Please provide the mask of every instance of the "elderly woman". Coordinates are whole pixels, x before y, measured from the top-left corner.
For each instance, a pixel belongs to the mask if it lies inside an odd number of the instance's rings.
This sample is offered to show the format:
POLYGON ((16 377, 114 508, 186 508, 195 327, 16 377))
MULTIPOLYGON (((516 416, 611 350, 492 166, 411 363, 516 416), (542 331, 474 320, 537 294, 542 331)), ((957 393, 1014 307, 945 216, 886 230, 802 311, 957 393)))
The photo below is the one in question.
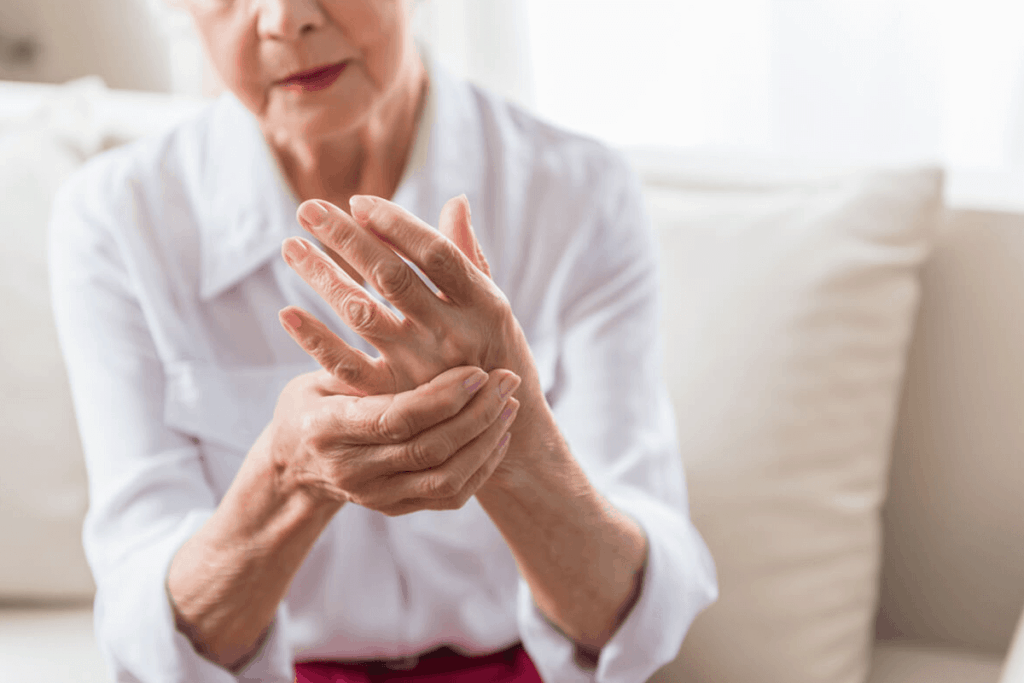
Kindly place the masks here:
POLYGON ((92 161, 63 188, 53 208, 51 243, 52 294, 87 460, 91 501, 83 537, 96 584, 96 635, 118 681, 590 681, 636 683, 673 658, 694 616, 717 594, 712 562, 689 518, 669 399, 659 375, 655 249, 636 181, 620 158, 597 143, 554 128, 445 73, 420 55, 411 36, 409 0, 183 0, 229 92, 170 133, 115 150, 92 161), (440 216, 437 230, 420 219, 440 216))

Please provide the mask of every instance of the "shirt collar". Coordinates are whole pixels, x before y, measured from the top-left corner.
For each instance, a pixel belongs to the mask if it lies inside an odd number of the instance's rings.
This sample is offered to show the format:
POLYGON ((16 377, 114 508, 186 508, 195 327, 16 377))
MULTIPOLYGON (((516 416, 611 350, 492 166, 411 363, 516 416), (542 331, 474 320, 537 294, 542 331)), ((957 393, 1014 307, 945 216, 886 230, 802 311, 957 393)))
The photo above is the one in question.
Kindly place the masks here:
MULTIPOLYGON (((221 294, 280 253, 281 241, 292 235, 310 236, 297 224, 296 215, 299 201, 284 176, 254 116, 231 92, 224 92, 213 104, 204 141, 200 138, 200 190, 206 210, 200 227, 201 277, 199 295, 205 301, 221 294)), ((429 85, 409 160, 393 200, 411 211, 423 198, 441 191, 446 198, 467 191, 468 176, 463 172, 445 175, 429 172, 440 163, 442 168, 469 170, 465 165, 449 163, 461 157, 458 149, 465 143, 467 107, 456 104, 461 86, 424 53, 429 85), (431 187, 439 179, 445 187, 431 187)), ((433 223, 432 216, 422 216, 429 223, 433 223)))

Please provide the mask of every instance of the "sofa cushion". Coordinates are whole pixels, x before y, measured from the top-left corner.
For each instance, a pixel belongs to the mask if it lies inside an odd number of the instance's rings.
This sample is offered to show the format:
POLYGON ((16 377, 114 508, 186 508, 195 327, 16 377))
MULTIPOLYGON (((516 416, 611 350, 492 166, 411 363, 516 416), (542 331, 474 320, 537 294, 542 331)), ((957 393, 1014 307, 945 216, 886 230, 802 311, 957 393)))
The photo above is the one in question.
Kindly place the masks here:
POLYGON ((73 608, 0 608, 0 681, 16 683, 35 681, 44 682, 67 681, 77 683, 107 683, 111 680, 93 634, 93 613, 90 607, 73 608))
POLYGON ((697 173, 695 184, 647 185, 647 200, 661 245, 664 310, 665 367, 675 406, 694 522, 707 540, 719 572, 720 600, 697 618, 677 659, 651 680, 728 683, 862 683, 868 671, 881 547, 880 522, 897 401, 919 293, 918 269, 929 251, 941 199, 941 175, 935 170, 845 176, 806 182, 716 184, 697 173))
POLYGON ((0 272, 0 301, 5 302, 0 324, 0 394, 6 398, 0 416, 0 545, 0 598, 28 599, 83 598, 92 595, 93 585, 79 538, 87 501, 85 471, 67 381, 55 331, 48 291, 46 238, 50 201, 61 182, 100 146, 89 108, 90 97, 101 84, 87 81, 64 88, 31 116, 0 122, 0 226, 2 232, 4 265, 0 272))
POLYGON ((994 652, 1005 652, 1024 603, 1024 411, 1024 215, 973 211, 948 212, 932 257, 923 271, 922 304, 910 356, 894 448, 889 500, 885 510, 885 545, 879 629, 882 635, 943 642, 994 652))
POLYGON ((999 683, 1002 660, 996 655, 942 646, 894 642, 879 642, 874 649, 871 668, 867 683, 999 683))
POLYGON ((999 683, 1024 683, 1024 613, 1022 613, 1009 649, 1004 661, 1002 676, 999 683))

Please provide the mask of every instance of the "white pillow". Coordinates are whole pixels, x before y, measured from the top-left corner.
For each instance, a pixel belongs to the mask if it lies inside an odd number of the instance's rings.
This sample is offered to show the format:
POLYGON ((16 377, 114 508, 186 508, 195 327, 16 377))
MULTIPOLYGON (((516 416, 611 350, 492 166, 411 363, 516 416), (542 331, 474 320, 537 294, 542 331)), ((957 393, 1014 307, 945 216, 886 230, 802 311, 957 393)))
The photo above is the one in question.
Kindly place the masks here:
POLYGON ((908 172, 881 172, 756 187, 746 178, 733 190, 721 180, 646 187, 648 205, 661 245, 666 371, 675 406, 694 522, 705 537, 717 565, 721 598, 696 620, 677 659, 651 680, 694 683, 863 683, 868 669, 878 591, 881 543, 880 525, 897 404, 919 291, 919 268, 929 252, 941 204, 942 173, 928 169, 908 172))
POLYGON ((0 123, 0 236, 1 240, 0 297, 4 309, 0 321, 0 394, 4 403, 0 415, 0 600, 51 600, 86 599, 95 590, 81 544, 81 527, 88 500, 85 470, 63 362, 56 337, 48 291, 46 237, 50 202, 60 183, 81 164, 84 157, 99 150, 99 140, 87 103, 88 93, 97 89, 94 83, 70 84, 29 118, 0 123))

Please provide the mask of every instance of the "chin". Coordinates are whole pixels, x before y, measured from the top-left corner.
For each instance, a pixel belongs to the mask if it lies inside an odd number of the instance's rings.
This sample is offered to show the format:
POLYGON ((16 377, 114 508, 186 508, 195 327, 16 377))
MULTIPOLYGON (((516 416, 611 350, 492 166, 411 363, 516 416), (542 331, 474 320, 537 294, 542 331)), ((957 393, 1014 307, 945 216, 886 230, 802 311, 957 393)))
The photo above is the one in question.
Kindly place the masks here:
POLYGON ((338 96, 322 102, 311 103, 301 106, 285 106, 271 107, 267 114, 273 122, 271 128, 291 130, 296 135, 304 137, 327 137, 355 129, 367 118, 368 107, 346 101, 338 96))
POLYGON ((303 129, 307 135, 324 136, 335 135, 356 129, 367 119, 367 112, 365 108, 354 108, 337 101, 333 105, 325 107, 320 111, 315 112, 305 119, 303 129))

